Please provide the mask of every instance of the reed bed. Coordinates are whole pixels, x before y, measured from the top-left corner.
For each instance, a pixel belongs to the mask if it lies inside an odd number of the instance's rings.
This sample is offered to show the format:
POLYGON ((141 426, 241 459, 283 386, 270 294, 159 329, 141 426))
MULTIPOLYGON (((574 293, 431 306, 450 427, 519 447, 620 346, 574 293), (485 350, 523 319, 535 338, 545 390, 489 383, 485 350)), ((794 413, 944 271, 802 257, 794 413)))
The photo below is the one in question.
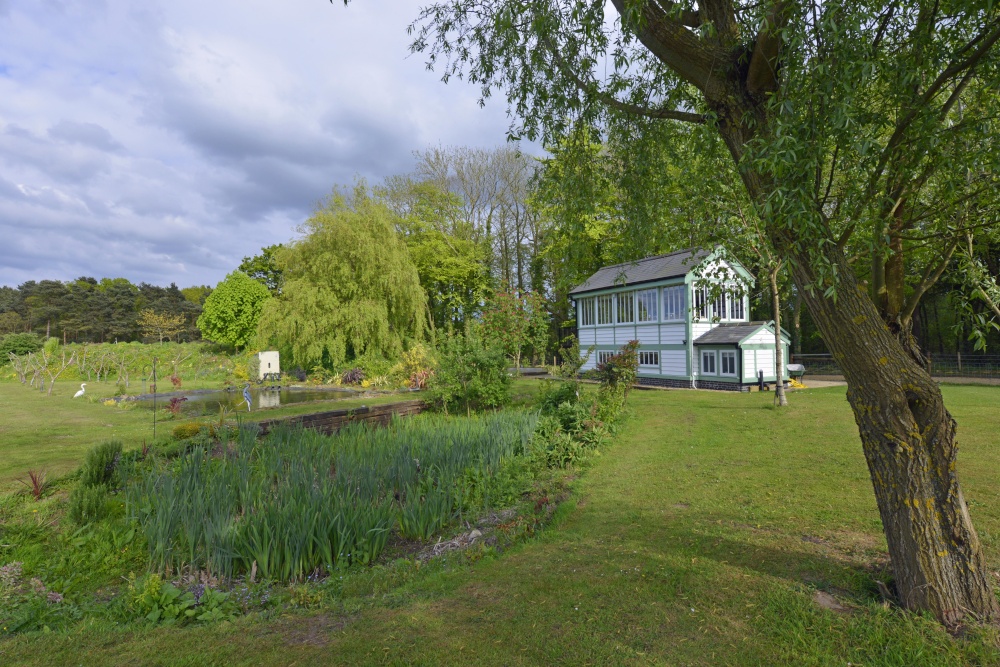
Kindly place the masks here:
POLYGON ((127 511, 145 533, 152 567, 163 571, 191 569, 226 577, 249 572, 255 565, 259 577, 281 581, 298 580, 318 572, 330 572, 353 563, 370 563, 377 559, 394 529, 406 538, 428 539, 463 513, 492 506, 498 473, 525 453, 536 423, 534 413, 508 412, 474 418, 421 417, 395 421, 383 429, 358 424, 347 426, 331 437, 304 429, 278 428, 259 440, 255 426, 243 428, 221 448, 226 454, 215 456, 203 449, 193 449, 172 463, 160 462, 131 471, 125 492, 127 511))

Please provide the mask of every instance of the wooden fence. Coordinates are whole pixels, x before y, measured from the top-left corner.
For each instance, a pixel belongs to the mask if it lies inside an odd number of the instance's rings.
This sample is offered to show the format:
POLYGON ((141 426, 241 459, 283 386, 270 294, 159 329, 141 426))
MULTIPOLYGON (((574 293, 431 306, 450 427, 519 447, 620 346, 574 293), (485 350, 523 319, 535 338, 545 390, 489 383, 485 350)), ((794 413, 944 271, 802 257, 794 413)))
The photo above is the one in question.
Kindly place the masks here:
POLYGON ((363 406, 357 408, 336 410, 290 417, 278 418, 259 422, 260 433, 265 434, 273 428, 279 425, 300 426, 317 430, 327 434, 335 432, 343 425, 353 422, 364 422, 384 426, 388 424, 394 415, 404 417, 418 414, 427 409, 427 404, 422 400, 411 400, 369 407, 363 406))

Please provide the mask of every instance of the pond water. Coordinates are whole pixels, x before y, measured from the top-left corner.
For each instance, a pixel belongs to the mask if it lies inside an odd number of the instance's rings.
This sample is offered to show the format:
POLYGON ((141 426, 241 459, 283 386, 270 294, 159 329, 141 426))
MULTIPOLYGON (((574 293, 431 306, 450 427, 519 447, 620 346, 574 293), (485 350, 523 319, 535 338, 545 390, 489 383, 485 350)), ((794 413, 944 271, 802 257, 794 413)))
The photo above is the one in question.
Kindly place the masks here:
MULTIPOLYGON (((242 388, 233 391, 187 392, 156 396, 156 409, 164 409, 169 405, 172 398, 182 397, 187 399, 180 403, 180 413, 191 417, 196 416, 217 415, 220 409, 246 411, 247 407, 242 394, 242 388)), ((277 407, 290 404, 326 400, 336 400, 358 395, 355 391, 343 389, 308 389, 286 388, 275 389, 261 388, 251 388, 251 398, 252 410, 277 407)), ((153 409, 153 396, 147 395, 135 400, 142 408, 153 409)))

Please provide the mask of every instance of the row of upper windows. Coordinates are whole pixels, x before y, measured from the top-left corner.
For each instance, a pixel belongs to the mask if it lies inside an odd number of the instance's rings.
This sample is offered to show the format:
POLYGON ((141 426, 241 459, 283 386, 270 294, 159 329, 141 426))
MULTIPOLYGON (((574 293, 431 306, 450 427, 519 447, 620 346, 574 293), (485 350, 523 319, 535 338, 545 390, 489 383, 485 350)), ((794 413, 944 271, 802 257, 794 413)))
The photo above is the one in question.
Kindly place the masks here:
MULTIPOLYGON (((684 321, 687 312, 685 285, 615 293, 578 299, 579 325, 584 326, 653 322, 684 321), (658 313, 662 300, 662 320, 658 313), (658 292, 662 293, 662 299, 657 298, 658 292)), ((695 302, 693 315, 695 319, 730 320, 742 321, 746 319, 745 299, 740 293, 730 291, 724 292, 709 304, 710 291, 706 288, 695 288, 694 293, 695 302)))

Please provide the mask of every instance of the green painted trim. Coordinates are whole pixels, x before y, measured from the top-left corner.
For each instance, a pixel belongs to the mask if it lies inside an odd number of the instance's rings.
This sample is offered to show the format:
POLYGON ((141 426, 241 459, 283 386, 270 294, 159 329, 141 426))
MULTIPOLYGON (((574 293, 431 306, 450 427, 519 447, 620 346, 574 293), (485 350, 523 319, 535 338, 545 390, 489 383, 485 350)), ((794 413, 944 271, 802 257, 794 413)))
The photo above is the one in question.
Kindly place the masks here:
POLYGON ((708 345, 698 345, 697 347, 699 351, 732 351, 739 347, 735 344, 710 344, 708 345))

